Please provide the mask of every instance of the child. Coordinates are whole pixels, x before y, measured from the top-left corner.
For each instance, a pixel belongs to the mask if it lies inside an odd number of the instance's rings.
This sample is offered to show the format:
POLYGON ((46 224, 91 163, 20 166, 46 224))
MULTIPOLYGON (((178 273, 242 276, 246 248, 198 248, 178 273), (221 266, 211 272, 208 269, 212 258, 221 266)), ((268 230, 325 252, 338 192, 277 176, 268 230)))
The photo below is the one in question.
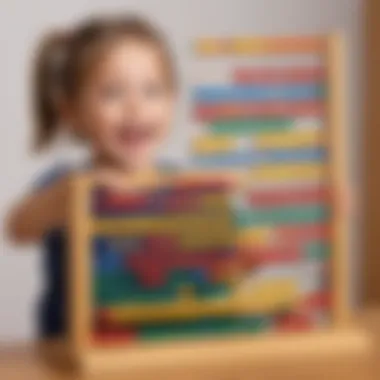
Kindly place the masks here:
MULTIPOLYGON (((176 83, 173 64, 166 42, 155 28, 143 20, 127 16, 118 18, 90 20, 65 33, 50 35, 43 43, 37 59, 35 71, 35 105, 38 149, 44 147, 52 141, 61 127, 66 125, 75 136, 85 141, 92 155, 91 163, 82 167, 93 171, 100 182, 117 186, 126 175, 132 181, 142 181, 156 174, 155 157, 158 148, 167 134, 171 121, 176 89, 176 83)), ((10 236, 17 242, 33 242, 42 239, 44 244, 47 281, 47 287, 39 311, 40 336, 50 338, 63 334, 66 330, 65 309, 65 226, 67 218, 67 200, 70 171, 60 172, 53 171, 46 176, 39 186, 11 211, 8 224, 10 236)))

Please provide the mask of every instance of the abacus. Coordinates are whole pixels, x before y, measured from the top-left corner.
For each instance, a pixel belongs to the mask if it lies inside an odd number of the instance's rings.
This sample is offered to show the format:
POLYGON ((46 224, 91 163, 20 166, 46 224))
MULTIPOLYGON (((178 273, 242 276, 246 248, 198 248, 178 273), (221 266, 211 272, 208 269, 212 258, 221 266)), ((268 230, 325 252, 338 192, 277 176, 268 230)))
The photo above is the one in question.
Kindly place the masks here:
POLYGON ((295 355, 352 352, 357 353, 366 347, 366 338, 352 326, 348 293, 347 219, 337 205, 337 197, 346 185, 344 142, 344 54, 342 41, 338 35, 311 37, 261 37, 200 39, 194 46, 202 61, 228 55, 256 58, 314 54, 320 58, 317 66, 244 66, 232 71, 228 84, 197 83, 193 92, 194 119, 199 129, 190 143, 196 172, 163 176, 133 190, 121 192, 99 187, 89 178, 79 178, 74 182, 70 236, 70 331, 65 343, 77 365, 87 371, 123 367, 132 373, 178 370, 189 368, 232 365, 235 361, 271 358, 291 353, 295 355))

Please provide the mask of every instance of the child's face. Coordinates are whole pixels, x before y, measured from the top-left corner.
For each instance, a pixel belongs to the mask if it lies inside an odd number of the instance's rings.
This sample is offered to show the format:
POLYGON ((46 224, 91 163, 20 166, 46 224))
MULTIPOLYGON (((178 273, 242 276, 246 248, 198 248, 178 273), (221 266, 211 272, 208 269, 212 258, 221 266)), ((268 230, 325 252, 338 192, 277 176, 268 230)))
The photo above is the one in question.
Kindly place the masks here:
POLYGON ((157 47, 133 39, 125 40, 116 43, 108 49, 103 59, 90 76, 80 96, 80 100, 74 112, 74 123, 92 144, 95 154, 118 165, 128 168, 136 168, 143 167, 152 163, 158 147, 167 134, 171 122, 173 106, 173 92, 168 83, 164 65, 157 47))

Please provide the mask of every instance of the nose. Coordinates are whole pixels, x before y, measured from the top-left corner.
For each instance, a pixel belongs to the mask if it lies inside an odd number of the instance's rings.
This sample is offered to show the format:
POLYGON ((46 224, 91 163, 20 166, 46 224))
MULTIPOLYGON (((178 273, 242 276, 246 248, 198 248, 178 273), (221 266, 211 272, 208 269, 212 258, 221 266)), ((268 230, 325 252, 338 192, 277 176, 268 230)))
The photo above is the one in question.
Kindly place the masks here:
POLYGON ((133 91, 130 95, 126 100, 124 109, 127 117, 130 119, 134 120, 138 120, 142 117, 143 113, 143 104, 141 95, 137 91, 133 91))

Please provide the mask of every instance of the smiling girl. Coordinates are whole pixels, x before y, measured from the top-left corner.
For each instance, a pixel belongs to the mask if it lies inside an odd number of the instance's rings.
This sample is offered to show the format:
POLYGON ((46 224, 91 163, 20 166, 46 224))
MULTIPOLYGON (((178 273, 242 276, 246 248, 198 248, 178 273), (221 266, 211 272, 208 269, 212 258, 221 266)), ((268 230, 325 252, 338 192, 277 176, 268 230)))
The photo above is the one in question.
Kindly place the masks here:
MULTIPOLYGON (((46 147, 56 136, 62 126, 67 126, 74 135, 86 143, 91 154, 91 162, 81 165, 80 170, 92 170, 100 182, 116 184, 119 179, 137 181, 157 175, 156 156, 158 148, 169 131, 175 98, 176 83, 172 59, 166 42, 159 31, 143 19, 127 16, 107 19, 95 19, 87 21, 70 30, 49 35, 43 40, 35 65, 35 88, 36 140, 38 148, 46 147)), ((11 236, 15 242, 31 242, 43 240, 47 285, 39 310, 40 335, 44 338, 50 338, 64 333, 66 329, 65 308, 65 256, 68 189, 72 171, 52 171, 47 173, 33 191, 14 207, 10 214, 8 228, 11 236)))

